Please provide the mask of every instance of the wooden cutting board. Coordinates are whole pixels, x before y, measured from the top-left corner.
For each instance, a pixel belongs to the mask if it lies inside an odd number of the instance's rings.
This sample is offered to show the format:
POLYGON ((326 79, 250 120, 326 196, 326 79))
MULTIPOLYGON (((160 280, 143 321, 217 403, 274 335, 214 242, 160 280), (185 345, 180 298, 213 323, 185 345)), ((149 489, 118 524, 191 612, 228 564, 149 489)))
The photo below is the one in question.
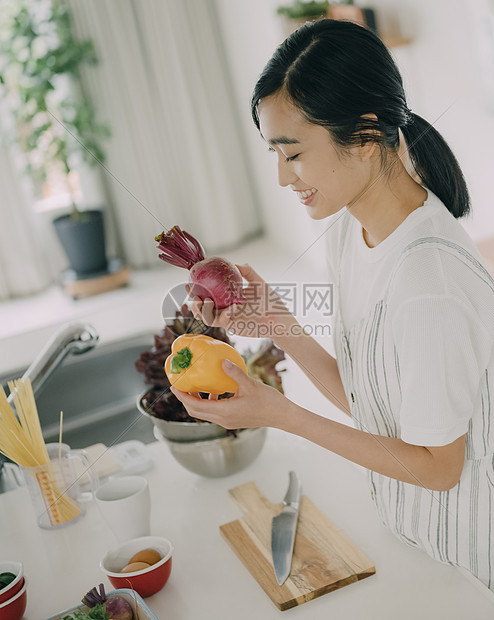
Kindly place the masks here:
POLYGON ((272 504, 261 494, 254 482, 250 482, 234 488, 228 491, 242 511, 243 515, 240 519, 220 526, 221 533, 246 567, 266 593, 280 610, 285 610, 293 607, 371 575, 376 572, 371 560, 304 495, 301 499, 298 524, 295 540, 291 574, 282 586, 278 586, 274 573, 271 551, 271 519, 282 510, 283 504, 272 504))

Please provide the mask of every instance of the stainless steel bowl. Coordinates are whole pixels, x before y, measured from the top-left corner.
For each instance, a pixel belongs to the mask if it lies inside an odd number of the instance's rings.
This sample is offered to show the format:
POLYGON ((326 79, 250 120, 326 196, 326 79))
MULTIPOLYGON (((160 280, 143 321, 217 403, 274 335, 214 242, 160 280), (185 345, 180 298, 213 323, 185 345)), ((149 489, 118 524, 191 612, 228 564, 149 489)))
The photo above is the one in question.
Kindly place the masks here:
POLYGON ((164 437, 156 425, 154 432, 156 438, 167 443, 172 455, 181 465, 190 471, 205 477, 216 478, 231 475, 242 470, 255 460, 261 451, 266 439, 267 428, 244 429, 237 432, 237 437, 229 436, 206 441, 182 442, 171 441, 164 437))
POLYGON ((173 441, 182 442, 193 442, 203 440, 208 440, 227 436, 227 430, 220 426, 209 422, 202 422, 198 423, 194 422, 168 421, 153 416, 147 412, 142 402, 143 397, 149 390, 148 389, 137 397, 137 407, 141 414, 149 418, 164 437, 173 441))

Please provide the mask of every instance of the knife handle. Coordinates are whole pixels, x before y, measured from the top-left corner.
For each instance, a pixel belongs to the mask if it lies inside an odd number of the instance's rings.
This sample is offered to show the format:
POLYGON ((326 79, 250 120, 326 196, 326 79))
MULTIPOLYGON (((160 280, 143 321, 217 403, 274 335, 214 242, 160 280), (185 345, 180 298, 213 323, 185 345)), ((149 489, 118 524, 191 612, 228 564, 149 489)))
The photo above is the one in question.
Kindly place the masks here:
POLYGON ((289 485, 285 497, 283 501, 285 505, 290 505, 299 504, 302 490, 301 484, 299 479, 297 475, 294 471, 289 471, 289 485))

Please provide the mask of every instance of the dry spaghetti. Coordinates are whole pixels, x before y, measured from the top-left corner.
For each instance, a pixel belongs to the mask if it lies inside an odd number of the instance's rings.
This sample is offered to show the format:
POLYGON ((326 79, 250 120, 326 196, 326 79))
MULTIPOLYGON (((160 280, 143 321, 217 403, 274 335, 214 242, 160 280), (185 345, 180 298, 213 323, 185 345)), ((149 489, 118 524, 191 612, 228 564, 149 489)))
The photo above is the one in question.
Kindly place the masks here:
POLYGON ((80 509, 72 499, 60 491, 54 470, 47 451, 42 432, 37 409, 31 384, 29 379, 19 379, 9 382, 9 388, 13 397, 17 418, 9 403, 4 390, 0 385, 0 453, 27 469, 28 475, 34 476, 42 493, 44 503, 52 524, 57 525, 67 522, 80 514, 80 509))

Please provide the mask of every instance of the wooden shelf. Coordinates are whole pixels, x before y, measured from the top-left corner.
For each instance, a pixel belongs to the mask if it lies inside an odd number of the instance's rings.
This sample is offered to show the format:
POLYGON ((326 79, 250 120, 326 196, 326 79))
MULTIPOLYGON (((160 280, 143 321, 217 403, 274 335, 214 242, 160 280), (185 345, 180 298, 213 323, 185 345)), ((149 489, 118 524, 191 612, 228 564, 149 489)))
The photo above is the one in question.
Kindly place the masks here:
POLYGON ((386 46, 386 47, 391 48, 407 45, 413 42, 412 38, 399 36, 382 36, 381 39, 386 46))
MULTIPOLYGON (((316 21, 320 19, 324 19, 324 17, 314 18, 305 18, 293 19, 282 15, 281 19, 283 35, 286 38, 301 26, 308 21, 316 21)), ((384 35, 378 35, 386 46, 389 48, 393 48, 407 45, 413 42, 413 39, 409 37, 405 37, 399 34, 395 35, 390 34, 384 35)))
POLYGON ((111 291, 129 284, 131 270, 127 267, 121 267, 118 271, 97 277, 82 279, 67 280, 62 283, 63 291, 74 299, 79 299, 96 295, 111 291))

